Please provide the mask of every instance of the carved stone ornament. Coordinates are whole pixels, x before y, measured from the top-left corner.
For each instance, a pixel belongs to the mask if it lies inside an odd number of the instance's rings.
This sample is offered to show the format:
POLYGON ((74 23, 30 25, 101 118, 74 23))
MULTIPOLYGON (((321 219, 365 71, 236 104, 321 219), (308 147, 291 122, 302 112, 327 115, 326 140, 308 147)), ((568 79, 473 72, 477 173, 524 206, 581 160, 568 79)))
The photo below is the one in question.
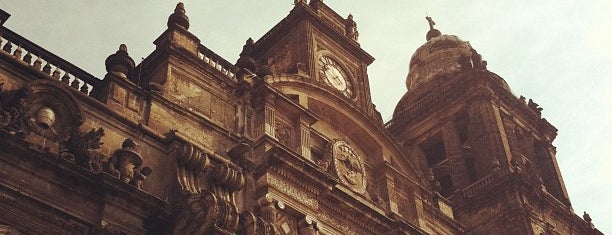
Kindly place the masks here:
POLYGON ((46 138, 56 142, 62 141, 69 137, 73 132, 79 128, 84 120, 80 106, 75 97, 61 84, 53 81, 43 80, 37 80, 27 84, 22 89, 25 93, 29 93, 23 104, 29 118, 28 125, 31 131, 46 138))
POLYGON ((338 177, 342 183, 351 189, 359 193, 364 193, 366 190, 366 179, 364 163, 358 153, 346 142, 342 140, 335 140, 330 143, 329 152, 332 156, 335 170, 338 177))
POLYGON ((142 188, 145 178, 153 172, 149 167, 141 167, 143 163, 143 159, 140 154, 135 151, 136 144, 130 139, 126 139, 123 143, 121 149, 116 150, 108 162, 106 169, 108 173, 118 178, 123 182, 131 184, 140 189, 142 188))
POLYGON ((22 89, 18 91, 3 91, 3 82, 0 85, 0 129, 6 130, 10 133, 16 134, 21 137, 25 137, 29 132, 28 120, 29 118, 24 104, 26 99, 31 95, 31 90, 27 89, 22 89))
POLYGON ((86 133, 81 133, 78 129, 74 129, 68 138, 60 143, 59 155, 63 158, 91 170, 95 172, 100 172, 102 169, 102 162, 105 157, 97 151, 102 145, 101 139, 104 135, 104 131, 103 127, 98 129, 93 129, 86 133))

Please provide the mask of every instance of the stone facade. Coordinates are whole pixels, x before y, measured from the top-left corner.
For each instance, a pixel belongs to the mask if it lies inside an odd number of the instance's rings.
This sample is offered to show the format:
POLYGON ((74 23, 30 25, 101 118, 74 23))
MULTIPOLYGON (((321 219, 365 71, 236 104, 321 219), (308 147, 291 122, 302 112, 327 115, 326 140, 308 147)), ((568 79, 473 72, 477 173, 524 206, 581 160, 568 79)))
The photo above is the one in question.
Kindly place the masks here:
POLYGON ((398 105, 393 119, 385 125, 371 101, 367 69, 374 59, 359 46, 357 25, 350 14, 344 19, 320 0, 297 1, 289 14, 258 41, 247 39, 237 63, 230 63, 205 46, 189 31, 189 19, 181 2, 169 17, 167 28, 154 42, 156 49, 138 65, 134 63, 125 44, 105 60, 107 75, 99 79, 6 28, 1 28, 0 78, 0 234, 390 234, 600 234, 585 216, 584 220, 574 214, 554 157, 553 141, 557 130, 540 116, 538 105, 513 96, 503 79, 486 70, 486 64, 468 44, 453 36, 428 33, 429 41, 414 55, 408 82, 410 91, 398 105))

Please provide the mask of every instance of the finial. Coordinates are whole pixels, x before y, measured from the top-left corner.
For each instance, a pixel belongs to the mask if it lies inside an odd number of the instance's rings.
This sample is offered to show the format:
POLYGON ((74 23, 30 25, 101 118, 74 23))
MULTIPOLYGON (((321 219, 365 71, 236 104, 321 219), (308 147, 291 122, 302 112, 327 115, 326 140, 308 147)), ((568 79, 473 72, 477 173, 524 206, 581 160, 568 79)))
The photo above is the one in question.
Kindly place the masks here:
POLYGON ((125 44, 121 44, 119 48, 119 52, 120 51, 127 53, 127 46, 125 44))
POLYGON ((109 56, 107 58, 105 61, 106 70, 110 73, 114 73, 122 77, 126 77, 135 67, 135 63, 133 59, 129 55, 127 51, 127 47, 125 44, 121 44, 118 51, 116 53, 109 56))
POLYGON ((441 35, 441 32, 438 30, 434 28, 435 23, 431 17, 427 16, 424 18, 428 21, 430 29, 426 35, 426 37, 427 41, 428 41, 433 38, 441 35))
POLYGON ((189 19, 186 15, 185 13, 186 13, 184 6, 182 2, 179 2, 176 6, 174 13, 169 16, 168 20, 167 25, 169 28, 175 25, 181 26, 182 27, 186 30, 188 30, 189 26, 189 19))
POLYGON ((185 5, 181 2, 177 3, 177 4, 174 11, 176 13, 180 13, 185 14, 186 12, 184 6, 185 5))

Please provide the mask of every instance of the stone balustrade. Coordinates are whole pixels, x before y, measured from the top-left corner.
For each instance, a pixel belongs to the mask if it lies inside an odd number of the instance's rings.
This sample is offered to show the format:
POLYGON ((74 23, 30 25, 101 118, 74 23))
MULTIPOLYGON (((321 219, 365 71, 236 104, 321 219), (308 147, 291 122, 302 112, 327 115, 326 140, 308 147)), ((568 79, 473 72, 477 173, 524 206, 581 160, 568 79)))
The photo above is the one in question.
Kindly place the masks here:
POLYGON ((0 53, 4 53, 10 55, 16 60, 22 63, 30 66, 35 70, 39 71, 62 83, 87 95, 96 87, 101 83, 101 80, 74 65, 59 57, 6 28, 2 27, 0 33, 0 53))
POLYGON ((237 81, 236 77, 236 73, 238 69, 231 63, 227 61, 218 55, 208 48, 200 44, 199 50, 198 57, 206 64, 214 68, 222 73, 226 77, 235 82, 237 81))
POLYGON ((507 175, 511 172, 508 168, 502 168, 497 172, 495 172, 489 175, 484 177, 465 188, 460 191, 461 192, 456 193, 449 198, 449 201, 456 203, 457 201, 462 200, 466 198, 469 198, 475 195, 483 189, 487 187, 492 183, 498 181, 496 180, 507 175))

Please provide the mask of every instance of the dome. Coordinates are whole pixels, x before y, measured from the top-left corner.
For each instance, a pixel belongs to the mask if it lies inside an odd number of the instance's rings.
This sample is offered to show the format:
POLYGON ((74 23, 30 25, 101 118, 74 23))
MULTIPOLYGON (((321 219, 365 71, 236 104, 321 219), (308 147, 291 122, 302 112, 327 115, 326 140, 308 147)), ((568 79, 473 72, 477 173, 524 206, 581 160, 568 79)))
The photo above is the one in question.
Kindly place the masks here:
POLYGON ((437 77, 450 74, 461 71, 461 58, 471 58, 473 54, 473 50, 469 42, 463 41, 459 37, 452 35, 442 35, 436 30, 438 34, 427 35, 428 40, 425 44, 418 48, 411 58, 409 66, 409 73, 406 80, 407 91, 411 91, 437 77))

